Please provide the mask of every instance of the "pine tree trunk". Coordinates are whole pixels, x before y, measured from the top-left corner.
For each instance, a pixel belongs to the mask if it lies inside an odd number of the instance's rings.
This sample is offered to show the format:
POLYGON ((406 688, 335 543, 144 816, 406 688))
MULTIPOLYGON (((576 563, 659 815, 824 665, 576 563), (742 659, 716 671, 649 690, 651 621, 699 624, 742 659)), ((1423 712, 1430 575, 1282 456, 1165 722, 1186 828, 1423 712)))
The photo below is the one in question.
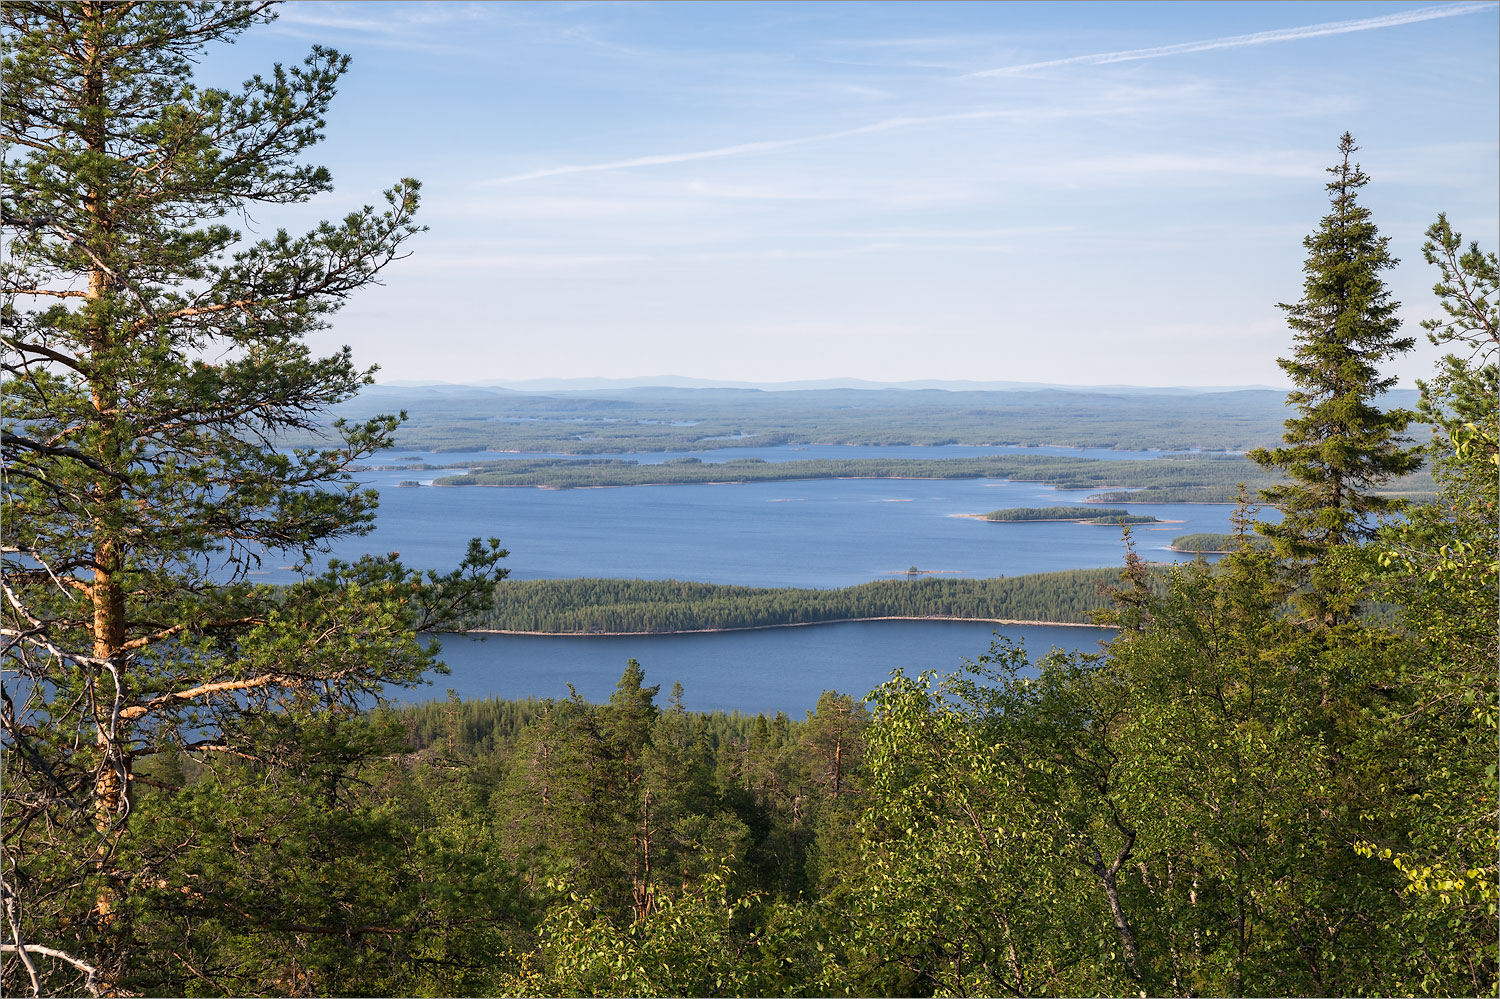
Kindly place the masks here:
MULTIPOLYGON (((125 591, 121 577, 125 558, 112 527, 124 498, 119 481, 100 474, 91 492, 94 571, 90 592, 93 608, 92 655, 111 666, 108 706, 98 703, 95 710, 96 746, 100 756, 93 792, 94 823, 100 837, 97 855, 102 864, 113 851, 112 833, 127 809, 128 757, 120 750, 114 709, 123 695, 122 663, 117 661, 126 643, 125 591)), ((97 458, 102 469, 120 469, 122 452, 116 429, 119 407, 118 387, 108 379, 112 366, 104 362, 115 344, 103 310, 96 311, 91 337, 90 396, 101 430, 97 458)), ((103 57, 92 39, 101 36, 106 7, 98 0, 88 0, 80 8, 88 39, 85 46, 83 93, 86 120, 84 142, 89 150, 103 155, 107 150, 107 116, 103 57)), ((111 229, 107 191, 95 186, 88 191, 84 206, 94 238, 85 307, 97 309, 113 290, 114 277, 100 257, 111 229)), ((113 892, 104 888, 96 901, 96 911, 102 920, 112 920, 113 892)), ((96 664, 90 668, 95 675, 96 698, 102 698, 103 670, 96 664)))

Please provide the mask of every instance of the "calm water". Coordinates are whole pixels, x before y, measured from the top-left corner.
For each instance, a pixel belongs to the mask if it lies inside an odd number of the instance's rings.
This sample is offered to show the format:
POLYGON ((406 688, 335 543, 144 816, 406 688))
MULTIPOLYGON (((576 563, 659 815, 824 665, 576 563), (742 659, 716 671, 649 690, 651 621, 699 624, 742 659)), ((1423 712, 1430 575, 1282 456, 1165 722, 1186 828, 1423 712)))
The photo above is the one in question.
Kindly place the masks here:
MULTIPOLYGON (((559 490, 523 488, 397 488, 406 478, 430 483, 435 472, 367 471, 360 478, 383 495, 374 533, 344 543, 335 553, 349 559, 363 552, 399 552, 407 566, 451 570, 471 536, 498 536, 512 554, 507 561, 514 578, 626 577, 667 578, 758 586, 841 587, 899 575, 911 565, 969 578, 1121 565, 1123 554, 1119 528, 1071 523, 998 524, 960 517, 1000 508, 1077 504, 1093 490, 1060 491, 1038 483, 985 480, 840 480, 559 490)), ((569 681, 591 701, 608 698, 628 657, 640 660, 654 683, 683 682, 689 706, 703 709, 807 711, 825 688, 862 695, 886 679, 891 669, 953 668, 988 649, 992 625, 948 622, 872 622, 719 634, 635 637, 449 637, 443 650, 453 674, 399 698, 424 701, 451 686, 463 696, 565 697, 569 681)), ((1161 452, 1082 451, 1060 448, 896 447, 811 446, 701 451, 704 461, 756 456, 778 461, 822 457, 955 457, 1011 453, 1069 454, 1112 459, 1160 457, 1161 452)), ((1128 504, 1131 511, 1177 522, 1135 527, 1137 550, 1150 561, 1188 561, 1164 547, 1178 534, 1229 531, 1229 506, 1128 504)), ((1057 646, 1094 652, 1104 630, 1051 627, 1004 627, 1001 632, 1023 641, 1034 656, 1057 646)), ((436 454, 401 451, 384 458, 449 463, 504 459, 500 453, 436 454)), ((290 578, 290 572, 270 564, 260 578, 273 582, 290 578)), ((652 453, 620 456, 654 462, 684 455, 652 453)))
MULTIPOLYGON (((563 490, 473 487, 383 490, 378 529, 353 547, 382 552, 397 551, 409 565, 425 568, 451 567, 472 535, 499 536, 512 554, 509 563, 516 578, 620 577, 673 578, 758 586, 842 587, 885 577, 914 565, 976 578, 1120 564, 1123 556, 1119 528, 1068 523, 999 524, 958 517, 1000 508, 1077 503, 1088 491, 1063 492, 1034 483, 999 483, 983 480, 826 480, 732 485, 685 485, 563 490)), ((1131 510, 1183 522, 1134 528, 1139 551, 1151 559, 1176 560, 1165 548, 1177 534, 1228 530, 1228 507, 1208 505, 1131 506, 1131 510)))
MULTIPOLYGON (((1078 504, 1093 490, 1062 491, 1037 483, 984 480, 902 480, 864 479, 559 490, 520 488, 395 488, 414 472, 369 471, 362 478, 383 493, 376 531, 345 543, 335 552, 345 559, 366 551, 399 553, 409 566, 444 570, 454 566, 470 536, 499 536, 512 554, 509 562, 514 578, 624 577, 670 578, 760 586, 842 587, 889 576, 915 566, 974 578, 1120 565, 1123 553, 1118 527, 1063 523, 997 524, 959 517, 1005 507, 1078 504)), ((1139 526, 1132 531, 1141 555, 1156 561, 1182 561, 1190 558, 1165 549, 1177 534, 1229 531, 1229 506, 1130 504, 1131 511, 1179 522, 1139 526)), ((858 457, 870 452, 915 452, 937 457, 1000 452, 1000 448, 821 448, 858 457)), ((289 578, 289 573, 269 564, 261 577, 271 581, 289 578)), ((442 460, 454 455, 422 455, 442 460)))
MULTIPOLYGON (((769 462, 822 459, 843 460, 863 458, 902 459, 966 458, 1012 454, 1081 457, 1105 460, 1148 460, 1176 454, 1199 453, 1191 451, 1138 450, 1134 451, 1091 448, 945 445, 941 446, 783 445, 784 446, 720 448, 698 451, 644 452, 592 455, 567 455, 559 453, 477 452, 421 452, 406 450, 391 451, 369 461, 369 465, 398 464, 404 459, 415 459, 437 465, 461 465, 511 459, 558 458, 592 458, 636 461, 641 464, 654 464, 680 458, 695 457, 710 463, 740 459, 759 458, 769 462)), ((422 473, 429 482, 432 473, 422 473)))
POLYGON ((737 710, 755 713, 783 710, 797 718, 815 706, 820 692, 831 689, 862 696, 880 684, 898 667, 913 677, 928 667, 945 673, 988 651, 994 632, 1022 643, 1033 660, 1054 648, 1096 653, 1113 632, 1107 629, 1036 626, 995 626, 981 623, 888 621, 838 624, 741 632, 663 636, 540 637, 536 636, 443 636, 442 655, 453 674, 433 677, 431 686, 391 692, 397 701, 418 702, 442 697, 449 687, 463 697, 567 697, 569 682, 589 701, 607 701, 630 657, 639 660, 650 684, 662 684, 661 702, 675 681, 684 684, 684 703, 692 710, 737 710))

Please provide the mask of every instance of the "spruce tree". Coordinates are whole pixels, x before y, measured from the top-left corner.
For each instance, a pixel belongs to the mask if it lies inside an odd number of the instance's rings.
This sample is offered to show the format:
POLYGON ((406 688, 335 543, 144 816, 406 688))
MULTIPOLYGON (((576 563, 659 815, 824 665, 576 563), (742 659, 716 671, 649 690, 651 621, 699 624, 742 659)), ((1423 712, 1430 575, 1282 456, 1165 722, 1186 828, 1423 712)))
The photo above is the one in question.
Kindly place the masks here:
POLYGON ((1256 525, 1288 563, 1307 569, 1333 547, 1371 537, 1375 528, 1373 516, 1400 509, 1400 501, 1374 492, 1380 485, 1419 466, 1421 459, 1402 435, 1413 414, 1403 409, 1382 410, 1376 403, 1398 381, 1382 374, 1380 364, 1412 348, 1413 338, 1401 336, 1398 307, 1380 275, 1397 264, 1357 193, 1370 179, 1351 158, 1358 148, 1347 132, 1339 140, 1340 161, 1328 170, 1331 211, 1303 242, 1307 252, 1302 299, 1292 304, 1279 304, 1295 337, 1292 357, 1277 360, 1295 385, 1286 400, 1297 412, 1286 420, 1282 447, 1252 450, 1250 457, 1263 466, 1281 471, 1291 481, 1262 490, 1261 498, 1284 513, 1281 522, 1256 525))
POLYGON ((271 767, 307 754, 281 738, 334 729, 335 716, 354 717, 389 683, 414 683, 434 661, 414 632, 444 625, 492 586, 499 546, 474 544, 462 569, 447 577, 409 573, 392 556, 312 573, 312 562, 336 539, 369 530, 377 497, 354 483, 354 463, 389 444, 396 417, 336 425, 323 447, 279 448, 279 442, 323 434, 320 414, 372 380, 345 350, 317 358, 304 342, 355 291, 374 282, 416 234, 417 182, 404 179, 387 192, 385 208, 366 207, 305 234, 248 239, 229 223, 257 206, 302 202, 331 188, 329 172, 299 159, 318 139, 346 57, 316 46, 302 65, 251 78, 237 92, 195 86, 192 69, 205 50, 273 17, 268 3, 4 3, 5 95, 0 131, 7 177, 0 209, 9 240, 0 278, 4 325, 4 743, 7 753, 3 854, 7 932, 4 991, 153 990, 154 973, 130 927, 157 900, 199 899, 211 911, 208 882, 183 880, 169 848, 143 856, 130 835, 151 825, 138 806, 138 765, 175 747, 205 766, 216 760, 271 767), (251 581, 263 558, 300 567, 300 581, 280 590, 251 581))

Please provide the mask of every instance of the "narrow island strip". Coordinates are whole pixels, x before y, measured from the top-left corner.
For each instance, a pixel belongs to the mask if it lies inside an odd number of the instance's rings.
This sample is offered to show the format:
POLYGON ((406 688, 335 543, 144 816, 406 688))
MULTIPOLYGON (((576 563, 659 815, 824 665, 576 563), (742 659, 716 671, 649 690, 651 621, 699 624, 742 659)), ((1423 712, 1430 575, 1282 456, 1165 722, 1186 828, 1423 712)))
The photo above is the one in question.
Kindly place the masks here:
POLYGON ((951 516, 995 523, 1058 523, 1065 522, 1101 526, 1131 525, 1185 522, 1180 520, 1166 520, 1150 515, 1131 514, 1128 510, 1109 508, 1103 509, 1079 506, 1051 506, 1053 507, 1000 509, 981 514, 955 514, 951 516))
POLYGON ((598 579, 508 580, 497 585, 491 607, 464 620, 465 630, 481 633, 528 635, 644 635, 701 633, 883 620, 967 621, 1009 625, 1095 627, 1094 614, 1111 606, 1110 590, 1120 584, 1119 568, 1097 568, 1007 577, 977 578, 901 573, 908 578, 879 580, 848 587, 827 589, 750 587, 676 580, 598 579))
MULTIPOLYGON (((707 462, 695 457, 643 464, 633 459, 590 457, 522 457, 452 464, 449 469, 459 473, 434 478, 435 487, 487 486, 492 487, 562 489, 678 485, 719 485, 845 479, 948 480, 995 479, 998 486, 1010 482, 1036 482, 1067 490, 1098 490, 1082 501, 1092 504, 1149 503, 1235 504, 1242 482, 1252 495, 1283 480, 1240 455, 1200 455, 1168 458, 1108 460, 1078 456, 1009 454, 967 457, 810 459, 771 461, 756 457, 707 462)), ((1424 471, 1389 484, 1390 489, 1378 492, 1414 498, 1431 496, 1431 478, 1424 471)), ((386 470, 443 468, 425 463, 408 466, 375 466, 386 470)))
POLYGON ((805 459, 769 462, 762 458, 735 458, 710 463, 691 457, 646 464, 619 458, 511 458, 469 464, 467 472, 435 478, 434 487, 478 486, 564 489, 659 485, 718 485, 840 479, 955 480, 986 478, 1014 482, 1039 482, 1061 489, 1113 491, 1087 497, 1087 502, 1234 502, 1240 481, 1259 489, 1278 480, 1241 456, 1108 460, 1076 456, 1011 454, 956 458, 895 458, 805 459))
POLYGON ((1102 631, 1117 631, 1115 627, 1084 622, 928 615, 924 616, 876 616, 775 623, 730 627, 686 629, 667 631, 587 631, 579 632, 519 631, 496 629, 469 628, 465 633, 541 637, 640 637, 756 631, 785 628, 810 627, 835 624, 886 621, 916 621, 970 623, 987 623, 1011 626, 1040 626, 1096 629, 1102 631))

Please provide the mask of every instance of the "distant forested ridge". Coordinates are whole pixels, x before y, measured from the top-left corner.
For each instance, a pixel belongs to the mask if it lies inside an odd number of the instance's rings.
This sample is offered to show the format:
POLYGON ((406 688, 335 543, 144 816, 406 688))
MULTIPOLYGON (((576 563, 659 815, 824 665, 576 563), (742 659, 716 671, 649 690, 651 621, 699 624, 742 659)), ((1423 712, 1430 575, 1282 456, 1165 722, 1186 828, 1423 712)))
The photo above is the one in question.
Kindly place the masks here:
POLYGON ((1090 624, 1093 612, 1109 607, 1109 598, 1100 592, 1120 579, 1117 569, 1091 569, 984 579, 918 578, 879 581, 838 589, 760 588, 672 580, 582 579, 508 581, 496 587, 493 608, 469 620, 474 629, 556 634, 651 633, 768 627, 869 618, 938 618, 1090 624))
MULTIPOLYGON (((770 462, 754 457, 713 463, 687 459, 649 465, 622 459, 509 458, 472 465, 469 472, 437 478, 434 485, 564 488, 783 481, 843 478, 961 479, 980 478, 1043 482, 1060 489, 1102 489, 1110 491, 1088 497, 1090 501, 1233 503, 1242 481, 1253 491, 1282 481, 1239 455, 1196 455, 1136 460, 1112 460, 1056 455, 999 455, 969 458, 898 459, 866 458, 770 462)), ((1431 489, 1429 476, 1422 472, 1392 484, 1392 490, 1405 495, 1423 494, 1431 489)), ((1091 510, 1088 518, 1101 517, 1101 511, 1091 510)))
POLYGON ((894 458, 822 459, 769 462, 756 457, 711 463, 690 461, 644 464, 622 459, 513 458, 478 464, 465 474, 440 477, 434 483, 441 486, 485 485, 559 488, 706 483, 734 483, 838 478, 995 479, 1043 482, 1062 489, 1139 488, 1153 485, 1221 490, 1230 498, 1239 481, 1269 484, 1276 480, 1240 456, 1205 456, 1117 461, 1068 456, 1038 455, 999 455, 969 458, 894 458))
MULTIPOLYGON (((0 519, 8 531, 1 555, 0 996, 1500 996, 1497 629, 1500 416, 1500 259, 1436 218, 1421 249, 1437 283, 1421 326, 1444 355, 1418 396, 1397 397, 1382 364, 1415 345, 1381 276, 1397 264, 1357 192, 1367 183, 1347 132, 1307 254, 1281 368, 1296 387, 1279 447, 1251 453, 1287 482, 1258 494, 1281 517, 1260 523, 1242 499, 1231 523, 1269 542, 1158 571, 1127 545, 1123 569, 986 580, 903 579, 833 591, 760 591, 668 582, 589 580, 506 585, 501 540, 473 538, 441 575, 374 553, 269 587, 247 578, 247 558, 300 560, 370 532, 379 495, 359 482, 360 463, 400 445, 626 451, 803 441, 1152 445, 1272 443, 1285 408, 1272 394, 646 392, 560 398, 440 393, 408 434, 390 392, 352 399, 370 376, 347 348, 321 357, 321 330, 418 237, 419 182, 407 177, 341 220, 243 240, 229 222, 327 197, 330 172, 308 161, 348 58, 326 47, 225 90, 216 47, 276 18, 269 3, 1 3, 6 157, 0 519), (897 667, 875 691, 824 692, 805 718, 695 714, 630 659, 608 701, 445 702, 398 713, 387 700, 442 665, 432 635, 504 615, 524 627, 739 626, 823 615, 1082 619, 1102 601, 1097 582, 1116 582, 1102 620, 1117 630, 1102 653, 1033 656, 1001 639, 944 672, 897 667), (1400 507, 1375 493, 1409 491, 1418 459, 1401 435, 1418 417, 1437 499, 1400 507)), ((970 473, 1202 499, 1263 481, 1237 457, 1112 463, 1020 456, 970 473)), ((1091 282, 1092 261, 1062 254, 1052 262, 1091 282)), ((663 474, 601 464, 595 478, 663 474)), ((725 473, 688 462, 672 474, 725 473)))
MULTIPOLYGON (((333 410, 332 416, 356 419, 404 409, 411 417, 397 432, 397 448, 436 451, 480 450, 590 454, 809 444, 888 445, 997 445, 1239 451, 1276 441, 1287 412, 1282 392, 1262 389, 1204 392, 1065 389, 960 391, 937 389, 829 389, 778 391, 714 388, 641 388, 537 393, 475 386, 404 387, 376 385, 333 410)), ((1415 393, 1397 393, 1399 404, 1410 405, 1415 393)))
MULTIPOLYGON (((1234 503, 1238 488, 1220 483, 1179 486, 1156 484, 1135 488, 1113 489, 1089 495, 1088 502, 1158 504, 1187 503, 1234 503)), ((1425 469, 1397 478, 1372 492, 1418 502, 1430 502, 1436 494, 1436 486, 1430 473, 1425 469)), ((1252 495, 1271 483, 1253 476, 1245 480, 1252 495)))

